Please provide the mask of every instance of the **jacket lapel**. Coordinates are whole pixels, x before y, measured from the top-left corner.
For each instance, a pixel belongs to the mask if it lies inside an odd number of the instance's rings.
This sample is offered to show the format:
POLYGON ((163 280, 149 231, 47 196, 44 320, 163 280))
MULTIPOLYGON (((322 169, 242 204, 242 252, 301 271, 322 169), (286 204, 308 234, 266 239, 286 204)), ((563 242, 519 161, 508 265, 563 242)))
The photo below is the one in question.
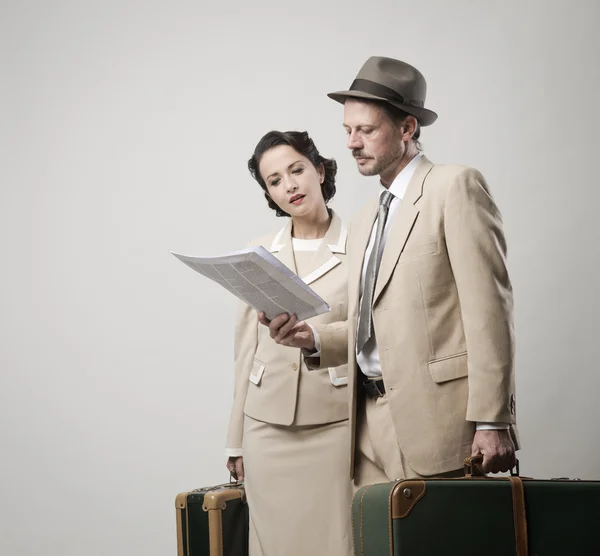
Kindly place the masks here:
POLYGON ((276 254, 277 258, 291 270, 295 273, 297 273, 297 271, 291 238, 292 221, 289 218, 286 226, 279 231, 274 238, 270 249, 271 253, 276 254))
POLYGON ((308 285, 315 281, 340 264, 341 260, 335 254, 346 254, 347 231, 338 215, 332 211, 332 220, 323 241, 315 254, 312 266, 315 269, 307 275, 302 277, 303 281, 308 285))
MULTIPOLYGON (((334 254, 346 254, 347 231, 338 215, 332 211, 332 220, 324 239, 314 257, 312 267, 315 269, 307 275, 301 278, 308 285, 324 275, 332 269, 341 264, 341 260, 334 254)), ((280 261, 297 274, 297 270, 292 243, 292 221, 290 219, 284 228, 279 231, 274 238, 271 246, 270 251, 275 254, 280 261)))
POLYGON ((349 251, 348 280, 349 302, 349 311, 353 311, 353 308, 358 306, 364 256, 368 245, 372 229, 377 215, 378 205, 378 196, 363 209, 353 221, 350 247, 349 251))
POLYGON ((374 294, 374 303, 376 303, 379 296, 390 279, 399 257, 419 213, 419 209, 415 205, 422 195, 425 178, 433 166, 429 160, 423 157, 408 185, 404 196, 394 216, 384 250, 381 261, 374 294))

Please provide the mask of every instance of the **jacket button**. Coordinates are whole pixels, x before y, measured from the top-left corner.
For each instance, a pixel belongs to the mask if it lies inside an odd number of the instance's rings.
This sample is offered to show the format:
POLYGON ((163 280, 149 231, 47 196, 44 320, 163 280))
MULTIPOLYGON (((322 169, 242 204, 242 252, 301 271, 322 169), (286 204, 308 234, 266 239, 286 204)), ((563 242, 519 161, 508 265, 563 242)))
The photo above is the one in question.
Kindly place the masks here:
POLYGON ((291 366, 291 367, 295 372, 298 368, 298 365, 295 363, 294 362, 291 366))

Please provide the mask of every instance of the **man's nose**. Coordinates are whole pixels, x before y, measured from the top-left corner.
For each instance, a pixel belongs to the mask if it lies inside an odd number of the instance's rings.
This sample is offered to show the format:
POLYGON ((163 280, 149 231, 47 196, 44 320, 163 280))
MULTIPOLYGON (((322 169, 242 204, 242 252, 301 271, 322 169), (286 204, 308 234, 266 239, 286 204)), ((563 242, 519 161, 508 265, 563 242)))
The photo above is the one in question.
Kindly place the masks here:
POLYGON ((363 148, 363 145, 357 132, 353 131, 349 133, 348 140, 348 145, 347 143, 348 148, 352 150, 361 149, 363 148))

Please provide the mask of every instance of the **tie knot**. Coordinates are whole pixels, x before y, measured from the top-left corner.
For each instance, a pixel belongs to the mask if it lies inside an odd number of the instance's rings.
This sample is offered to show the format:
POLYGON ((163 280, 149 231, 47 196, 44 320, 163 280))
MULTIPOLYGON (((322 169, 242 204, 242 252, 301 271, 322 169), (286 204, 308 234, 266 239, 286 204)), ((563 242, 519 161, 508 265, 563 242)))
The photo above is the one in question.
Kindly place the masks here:
POLYGON ((394 196, 390 191, 386 190, 381 194, 380 199, 380 205, 384 206, 388 209, 394 196))

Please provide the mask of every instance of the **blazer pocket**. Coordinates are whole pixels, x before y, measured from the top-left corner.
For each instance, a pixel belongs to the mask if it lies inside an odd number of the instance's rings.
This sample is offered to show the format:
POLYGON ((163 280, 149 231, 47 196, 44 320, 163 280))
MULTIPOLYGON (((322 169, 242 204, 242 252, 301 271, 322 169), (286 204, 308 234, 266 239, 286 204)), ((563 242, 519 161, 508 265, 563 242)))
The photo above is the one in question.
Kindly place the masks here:
POLYGON ((438 251, 438 240, 422 244, 412 245, 407 246, 402 252, 401 258, 410 259, 419 257, 431 254, 436 254, 438 251))
POLYGON ((249 377, 249 381, 256 385, 259 385, 261 381, 265 369, 265 365, 258 360, 254 359, 252 368, 249 377))
POLYGON ((336 387, 345 386, 348 384, 348 376, 338 376, 335 368, 328 368, 329 378, 332 385, 336 387))
POLYGON ((443 383, 468 376, 467 354, 466 352, 434 360, 428 362, 429 370, 432 378, 435 383, 443 383))

